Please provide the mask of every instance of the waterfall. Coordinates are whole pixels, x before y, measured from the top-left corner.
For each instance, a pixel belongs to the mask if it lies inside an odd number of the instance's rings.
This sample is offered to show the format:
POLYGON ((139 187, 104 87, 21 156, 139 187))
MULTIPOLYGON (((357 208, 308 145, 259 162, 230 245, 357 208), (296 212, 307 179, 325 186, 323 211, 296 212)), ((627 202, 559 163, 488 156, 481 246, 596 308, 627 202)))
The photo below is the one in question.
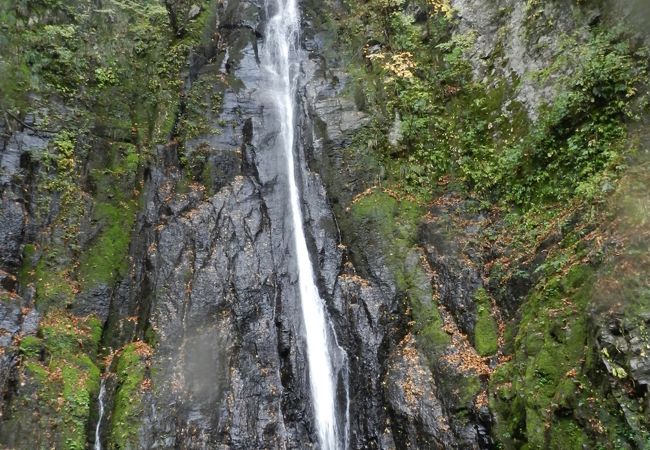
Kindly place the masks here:
POLYGON ((339 347, 328 320, 323 302, 318 291, 305 237, 299 190, 297 184, 294 158, 295 136, 294 110, 299 67, 295 60, 300 23, 297 0, 266 0, 266 11, 269 18, 262 55, 262 62, 269 75, 269 91, 280 122, 279 145, 284 150, 289 190, 289 200, 298 274, 298 281, 308 359, 310 390, 320 445, 323 450, 337 450, 347 447, 348 421, 348 405, 337 406, 337 381, 346 364, 345 352, 339 347))
POLYGON ((100 432, 101 428, 101 424, 105 411, 105 407, 106 383, 106 378, 102 377, 101 381, 100 390, 98 398, 99 408, 99 415, 95 431, 95 439, 94 450, 101 450, 101 434, 100 432))

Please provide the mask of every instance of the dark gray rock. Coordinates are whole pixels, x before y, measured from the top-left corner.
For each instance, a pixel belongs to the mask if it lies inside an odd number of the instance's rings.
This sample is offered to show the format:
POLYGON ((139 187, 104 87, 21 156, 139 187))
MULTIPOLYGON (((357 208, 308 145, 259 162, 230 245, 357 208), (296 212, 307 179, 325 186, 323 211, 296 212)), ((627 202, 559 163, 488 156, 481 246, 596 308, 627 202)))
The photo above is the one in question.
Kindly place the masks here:
POLYGON ((12 192, 4 191, 0 200, 0 267, 12 271, 21 265, 21 255, 24 230, 26 217, 24 208, 22 202, 14 196, 12 192))
POLYGON ((93 288, 82 291, 79 295, 77 295, 73 304, 72 310, 74 314, 80 317, 94 315, 101 319, 102 323, 106 321, 108 317, 113 290, 105 284, 101 284, 93 288))
POLYGON ((16 285, 17 281, 15 276, 1 270, 0 271, 0 289, 3 289, 7 291, 13 291, 16 289, 16 285))
POLYGON ((476 318, 476 307, 474 303, 474 296, 476 292, 483 284, 481 279, 480 266, 472 264, 470 259, 464 254, 463 243, 467 241, 467 236, 453 236, 446 230, 455 229, 445 222, 444 214, 438 213, 440 221, 423 223, 420 232, 420 240, 423 245, 428 262, 434 270, 437 289, 441 303, 452 312, 460 329, 467 335, 473 335, 476 318))
POLYGON ((408 334, 391 354, 388 360, 388 366, 389 370, 386 376, 387 403, 391 406, 396 424, 394 434, 399 448, 429 448, 433 449, 458 448, 446 415, 436 394, 437 390, 432 376, 426 365, 425 361, 418 352, 414 338, 408 334))
POLYGON ((15 379, 15 368, 18 361, 18 352, 15 346, 17 340, 21 329, 21 299, 17 297, 9 298, 5 298, 2 291, 0 289, 0 414, 4 414, 8 406, 8 400, 12 393, 11 386, 15 379))

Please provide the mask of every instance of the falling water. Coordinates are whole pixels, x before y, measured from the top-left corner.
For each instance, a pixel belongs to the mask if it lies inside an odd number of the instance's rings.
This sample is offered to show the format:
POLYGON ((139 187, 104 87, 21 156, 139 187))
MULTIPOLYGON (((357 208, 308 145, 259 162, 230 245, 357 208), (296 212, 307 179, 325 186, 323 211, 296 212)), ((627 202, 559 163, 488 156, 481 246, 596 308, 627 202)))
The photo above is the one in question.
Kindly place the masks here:
POLYGON ((291 212, 298 271, 298 279, 306 340, 312 400, 320 444, 323 450, 338 450, 347 446, 347 406, 342 423, 338 422, 336 391, 338 370, 333 363, 332 356, 336 355, 337 361, 344 360, 344 351, 336 344, 335 336, 328 337, 328 324, 323 302, 318 293, 304 232, 299 192, 296 181, 293 152, 294 148, 294 102, 298 72, 297 64, 292 62, 292 56, 295 56, 300 22, 296 0, 266 0, 267 13, 271 14, 266 31, 266 40, 262 56, 264 65, 270 76, 270 92, 281 126, 279 138, 286 160, 291 212))
POLYGON ((95 434, 95 441, 94 450, 101 450, 101 436, 100 432, 101 428, 101 424, 105 411, 105 399, 106 391, 105 378, 102 378, 98 400, 99 406, 99 415, 96 427, 95 434))

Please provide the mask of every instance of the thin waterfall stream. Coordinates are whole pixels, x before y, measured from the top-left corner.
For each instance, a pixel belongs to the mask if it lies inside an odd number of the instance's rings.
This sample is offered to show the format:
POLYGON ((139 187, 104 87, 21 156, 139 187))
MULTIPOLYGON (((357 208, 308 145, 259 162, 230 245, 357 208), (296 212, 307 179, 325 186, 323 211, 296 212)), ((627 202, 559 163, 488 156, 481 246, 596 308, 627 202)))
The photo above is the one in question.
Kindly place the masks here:
POLYGON ((97 424, 96 423, 94 450, 102 450, 101 441, 101 426, 105 411, 106 382, 106 378, 102 376, 98 399, 99 409, 99 414, 97 424))
MULTIPOLYGON (((297 185, 294 155, 295 141, 295 107, 296 89, 300 65, 295 61, 300 25, 297 0, 266 0, 268 22, 262 56, 262 62, 269 75, 270 92, 281 126, 278 138, 284 151, 289 189, 291 219, 296 256, 299 289, 306 343, 311 395, 320 445, 323 450, 336 450, 347 448, 348 421, 348 405, 339 406, 337 400, 337 387, 340 372, 345 369, 347 359, 344 351, 339 347, 326 314, 324 303, 319 294, 304 232, 300 192, 297 185)), ((347 386, 344 387, 347 397, 347 386)))

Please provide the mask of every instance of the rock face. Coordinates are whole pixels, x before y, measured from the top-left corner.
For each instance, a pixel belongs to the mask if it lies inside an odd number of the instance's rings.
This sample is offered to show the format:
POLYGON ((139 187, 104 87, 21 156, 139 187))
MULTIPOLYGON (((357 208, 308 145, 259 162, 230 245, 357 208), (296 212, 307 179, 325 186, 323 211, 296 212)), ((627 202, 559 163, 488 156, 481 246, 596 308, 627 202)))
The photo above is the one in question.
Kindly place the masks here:
POLYGON ((220 445, 242 448, 248 445, 299 448, 299 442, 308 442, 308 434, 294 423, 285 421, 283 404, 289 389, 300 401, 292 406, 309 414, 304 395, 297 396, 304 385, 304 357, 296 342, 299 312, 291 280, 286 273, 278 272, 273 251, 273 231, 259 185, 249 178, 241 177, 211 199, 182 216, 174 217, 158 234, 156 251, 150 255, 156 294, 152 301, 150 321, 159 341, 154 357, 154 394, 151 408, 145 408, 147 424, 143 444, 147 448, 179 446, 186 448, 216 448, 220 445), (284 385, 296 377, 301 383, 284 385), (285 348, 286 354, 279 355, 280 348, 285 348))
MULTIPOLYGON (((190 159, 207 150, 195 173, 210 173, 207 193, 195 187, 185 194, 176 193, 173 186, 180 176, 172 148, 159 148, 159 166, 151 169, 144 207, 132 249, 136 269, 113 300, 108 334, 116 348, 148 330, 155 336, 150 375, 150 390, 142 399, 136 445, 145 448, 318 448, 309 392, 308 375, 289 214, 283 155, 275 143, 279 126, 264 92, 265 74, 257 58, 265 16, 262 2, 225 2, 216 25, 224 40, 225 53, 195 67, 194 86, 215 75, 229 80, 222 93, 221 113, 210 118, 210 127, 220 132, 199 135, 187 143, 185 151, 190 159), (117 326, 134 314, 140 324, 129 332, 117 326)), ((406 337, 398 292, 390 280, 361 280, 342 270, 343 253, 339 232, 320 176, 306 168, 308 159, 316 169, 328 170, 320 161, 334 155, 366 118, 343 93, 346 74, 332 61, 325 61, 317 34, 306 31, 299 56, 303 70, 299 100, 297 163, 307 237, 320 288, 340 344, 350 356, 348 385, 339 379, 339 402, 345 405, 345 391, 349 388, 349 448, 458 448, 430 371, 413 342, 406 337)), ((371 267, 364 270, 380 273, 386 268, 371 267)), ((381 257, 368 263, 381 264, 381 257)))
MULTIPOLYGON (((293 243, 284 157, 276 142, 280 126, 267 93, 266 74, 258 58, 268 12, 263 0, 228 0, 215 2, 215 14, 204 30, 214 42, 190 56, 178 116, 194 111, 202 125, 186 135, 178 133, 179 123, 168 144, 155 146, 153 157, 142 170, 141 205, 130 242, 127 273, 73 292, 63 308, 75 319, 94 317, 101 323, 90 361, 107 355, 105 414, 99 423, 99 436, 106 448, 197 449, 302 449, 319 447, 312 406, 293 243)), ((349 449, 486 449, 494 446, 489 436, 492 419, 486 393, 490 373, 501 353, 503 334, 488 311, 491 307, 484 264, 495 256, 480 247, 478 235, 484 216, 454 210, 453 199, 445 198, 427 211, 431 220, 417 220, 405 250, 365 222, 349 220, 350 206, 383 177, 380 170, 368 170, 362 157, 348 158, 346 151, 358 131, 371 120, 355 103, 344 63, 329 46, 335 39, 318 18, 328 3, 304 0, 300 48, 296 57, 301 69, 297 98, 295 163, 302 200, 304 226, 318 285, 337 340, 349 357, 347 371, 338 381, 337 403, 348 410, 349 449), (427 313, 426 328, 416 330, 414 304, 427 313), (433 348, 424 347, 416 334, 430 334, 433 348), (458 224, 445 220, 455 214, 458 224)), ((24 250, 48 224, 35 220, 31 158, 47 147, 51 137, 27 117, 19 130, 0 130, 0 229, 0 446, 36 448, 49 442, 50 434, 1 432, 8 405, 34 405, 40 401, 30 383, 21 391, 20 358, 46 359, 32 287, 20 285, 24 250), (27 337, 39 342, 20 347, 20 339, 27 337)), ((460 17, 458 33, 477 33, 468 54, 477 78, 496 70, 522 78, 517 95, 533 118, 554 85, 539 86, 523 75, 544 67, 559 50, 559 41, 539 28, 526 29, 530 9, 523 2, 500 0, 496 6, 470 0, 453 0, 460 17), (503 48, 504 65, 493 68, 491 56, 503 48)), ((647 318, 634 329, 604 328, 597 339, 604 350, 622 349, 630 356, 631 377, 642 390, 650 384, 650 369, 641 337, 650 323, 647 318)), ((574 18, 567 5, 542 9, 561 31, 578 30, 601 17, 600 9, 574 18)), ((513 317, 536 280, 523 277, 509 279, 499 310, 513 317)), ((48 420, 57 415, 58 392, 52 392, 52 408, 44 407, 35 420, 64 428, 65 420, 48 420)), ((87 445, 94 445, 98 406, 76 422, 86 426, 87 445)), ((61 361, 92 365, 72 351, 58 356, 61 361)), ((187 20, 198 20, 206 9, 204 4, 190 6, 187 20)), ((539 258, 522 267, 532 273, 547 256, 540 247, 539 258)), ((88 243, 97 235, 91 222, 85 225, 88 243)), ((368 214, 384 219, 380 204, 368 214)), ((72 326, 61 319, 64 338, 72 326)), ((390 215, 397 208, 385 194, 390 215)), ((71 341, 75 350, 84 346, 80 339, 71 341)), ((619 367, 602 357, 609 371, 619 367)), ((30 423, 13 426, 24 431, 30 423)))
POLYGON ((22 262, 23 244, 28 233, 28 198, 26 191, 29 186, 29 153, 42 151, 48 141, 47 134, 39 133, 31 128, 34 124, 32 118, 27 117, 22 130, 10 130, 0 125, 0 133, 4 137, 0 141, 0 414, 5 413, 8 401, 12 394, 12 384, 16 382, 15 370, 19 357, 14 344, 20 337, 35 334, 38 325, 39 315, 29 300, 21 298, 17 292, 18 285, 17 274, 22 262))
MULTIPOLYGON (((275 142, 280 127, 265 92, 265 74, 259 60, 258 47, 262 44, 266 11, 262 0, 220 2, 209 32, 220 37, 217 45, 191 57, 185 90, 202 89, 203 97, 219 96, 219 107, 204 112, 209 128, 185 140, 182 156, 191 173, 182 172, 177 144, 158 145, 153 163, 144 170, 145 181, 142 204, 130 245, 130 272, 113 287, 103 283, 80 292, 68 309, 77 317, 97 316, 104 325, 102 344, 107 352, 118 351, 108 367, 106 413, 102 418, 100 438, 111 448, 272 448, 293 449, 318 448, 311 402, 288 205, 284 157, 275 142), (128 363, 129 348, 136 348, 147 367, 128 363), (192 177, 199 182, 180 188, 186 177, 192 177)), ((348 76, 338 59, 326 55, 327 33, 315 26, 320 4, 305 4, 304 27, 298 58, 302 69, 298 98, 296 163, 307 238, 320 291, 340 345, 350 357, 347 374, 338 381, 338 403, 349 406, 349 449, 478 448, 479 442, 473 424, 457 426, 430 367, 408 330, 404 299, 381 249, 370 248, 354 268, 330 205, 332 201, 346 203, 365 188, 370 173, 348 167, 342 152, 354 133, 369 120, 345 92, 348 76)), ((5 404, 17 404, 30 389, 16 390, 16 365, 20 359, 14 340, 37 333, 39 313, 31 308, 30 289, 17 282, 24 247, 42 227, 34 218, 26 192, 33 188, 29 160, 47 147, 51 136, 37 132, 27 117, 22 130, 8 133, 1 149, 0 266, 1 322, 0 386, 5 404), (19 286, 27 297, 21 298, 14 292, 19 286)), ((37 437, 0 435, 0 439, 9 446, 36 447, 49 439, 46 431, 37 437)), ((92 411, 88 419, 88 442, 94 445, 97 416, 92 411)), ((42 424, 56 411, 43 408, 42 424)), ((92 241, 93 225, 87 224, 88 241, 92 241)))
POLYGON ((648 17, 648 7, 640 2, 621 2, 613 1, 579 5, 561 1, 527 3, 514 0, 501 0, 487 7, 483 1, 469 0, 452 0, 451 3, 457 12, 459 23, 458 33, 470 39, 472 43, 466 54, 467 59, 472 65, 476 79, 520 79, 516 99, 525 106, 531 119, 537 117, 539 108, 554 97, 557 80, 567 74, 555 70, 549 79, 541 80, 545 77, 536 77, 531 75, 539 74, 564 52, 563 41, 567 36, 588 36, 590 26, 605 22, 620 23, 622 19, 630 26, 636 27, 643 32, 644 28, 637 23, 648 17))

